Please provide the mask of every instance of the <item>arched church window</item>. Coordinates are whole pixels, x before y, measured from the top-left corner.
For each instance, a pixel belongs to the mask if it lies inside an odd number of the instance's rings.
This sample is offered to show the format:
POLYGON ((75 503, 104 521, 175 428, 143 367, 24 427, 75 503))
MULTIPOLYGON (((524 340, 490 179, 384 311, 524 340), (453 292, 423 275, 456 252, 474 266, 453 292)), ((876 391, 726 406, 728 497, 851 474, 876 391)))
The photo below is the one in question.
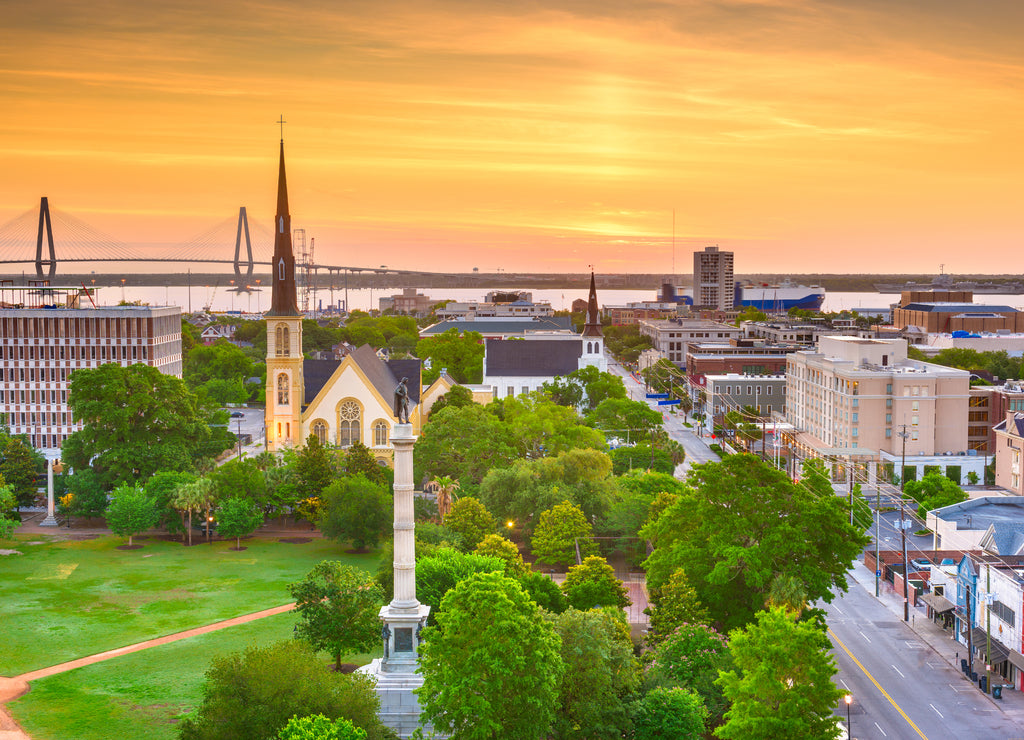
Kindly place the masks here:
POLYGON ((338 413, 338 425, 339 445, 343 447, 348 447, 360 441, 360 406, 354 401, 345 401, 340 405, 338 413))
POLYGON ((284 405, 289 403, 289 380, 287 374, 282 373, 277 376, 277 382, 278 404, 284 405))
POLYGON ((380 447, 388 445, 388 424, 383 421, 377 421, 374 425, 374 445, 380 447))
POLYGON ((275 332, 275 352, 276 356, 290 356, 290 333, 287 325, 283 324, 277 324, 275 332))
POLYGON ((312 433, 317 439, 320 444, 323 445, 327 443, 327 432, 328 432, 326 423, 320 420, 316 420, 313 424, 311 429, 312 433))

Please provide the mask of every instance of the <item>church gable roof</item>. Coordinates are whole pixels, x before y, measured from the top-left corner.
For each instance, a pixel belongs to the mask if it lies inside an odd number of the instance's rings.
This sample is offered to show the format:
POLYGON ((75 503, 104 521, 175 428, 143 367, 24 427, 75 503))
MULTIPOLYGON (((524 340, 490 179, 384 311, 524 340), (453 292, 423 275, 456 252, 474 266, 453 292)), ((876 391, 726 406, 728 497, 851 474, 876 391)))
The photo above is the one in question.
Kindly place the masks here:
POLYGON ((579 369, 579 359, 582 354, 582 343, 579 339, 526 341, 506 340, 486 340, 485 375, 489 377, 500 376, 547 376, 551 377, 566 375, 579 369))
MULTIPOLYGON (((357 365, 379 395, 390 403, 397 385, 401 377, 408 377, 410 381, 408 385, 410 405, 415 406, 420 400, 420 359, 389 360, 385 362, 380 359, 373 348, 368 345, 364 345, 350 352, 349 360, 357 365)), ((306 359, 303 364, 304 382, 304 405, 309 405, 339 369, 344 360, 314 360, 306 359)))

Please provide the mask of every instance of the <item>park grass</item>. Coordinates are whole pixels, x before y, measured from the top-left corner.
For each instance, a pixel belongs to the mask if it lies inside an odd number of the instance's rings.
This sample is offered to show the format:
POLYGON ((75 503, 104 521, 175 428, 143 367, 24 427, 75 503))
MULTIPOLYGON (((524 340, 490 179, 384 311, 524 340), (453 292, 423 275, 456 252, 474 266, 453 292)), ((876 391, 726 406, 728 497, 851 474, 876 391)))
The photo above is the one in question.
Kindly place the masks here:
MULTIPOLYGON (((171 740, 177 737, 177 722, 201 703, 205 674, 213 659, 254 645, 263 646, 292 637, 296 617, 295 613, 285 613, 159 646, 34 681, 28 694, 7 706, 15 718, 34 740, 171 740)), ((344 661, 361 664, 368 663, 372 655, 347 656, 344 661)))
POLYGON ((143 549, 116 550, 125 540, 113 536, 81 541, 20 537, 12 547, 23 554, 0 556, 0 613, 5 649, 0 651, 0 675, 11 676, 161 636, 289 603, 288 584, 301 579, 315 564, 325 559, 335 559, 373 572, 380 554, 345 555, 340 544, 317 538, 306 544, 281 543, 274 539, 252 538, 245 541, 246 551, 232 552, 233 540, 189 547, 157 539, 143 539, 143 549))

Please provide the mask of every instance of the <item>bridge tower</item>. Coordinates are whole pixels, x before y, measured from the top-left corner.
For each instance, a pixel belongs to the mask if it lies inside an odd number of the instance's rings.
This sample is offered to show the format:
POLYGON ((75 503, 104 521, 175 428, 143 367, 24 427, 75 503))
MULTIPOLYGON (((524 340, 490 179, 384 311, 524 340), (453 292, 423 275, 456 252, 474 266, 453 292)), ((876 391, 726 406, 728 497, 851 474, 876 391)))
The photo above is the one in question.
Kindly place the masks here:
POLYGON ((238 224, 236 234, 234 261, 233 265, 238 287, 250 286, 253 280, 254 262, 247 215, 246 207, 242 206, 239 211, 238 224), (244 236, 247 258, 247 263, 240 263, 240 254, 243 232, 244 236), (244 278, 241 273, 241 264, 245 264, 247 269, 244 278))
POLYGON ((38 226, 35 263, 36 267, 37 277, 51 279, 55 276, 57 262, 56 258, 50 213, 48 203, 48 198, 44 196, 41 201, 38 226), (48 261, 43 259, 43 242, 44 226, 46 231, 49 257, 48 261), (48 267, 48 272, 44 276, 44 265, 48 267))

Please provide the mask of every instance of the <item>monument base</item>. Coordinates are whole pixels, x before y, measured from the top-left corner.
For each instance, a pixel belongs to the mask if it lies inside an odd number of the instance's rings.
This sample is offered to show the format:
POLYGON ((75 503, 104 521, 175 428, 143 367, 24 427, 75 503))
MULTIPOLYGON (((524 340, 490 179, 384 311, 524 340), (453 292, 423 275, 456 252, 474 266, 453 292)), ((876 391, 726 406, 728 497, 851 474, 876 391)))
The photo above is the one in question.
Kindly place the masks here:
POLYGON ((59 526, 59 522, 53 515, 45 517, 42 521, 39 522, 39 526, 59 526))
MULTIPOLYGON (((420 725, 420 709, 417 696, 412 692, 423 685, 423 677, 416 673, 401 673, 389 672, 384 669, 383 659, 375 659, 369 664, 358 669, 362 673, 372 676, 376 681, 376 690, 380 699, 379 717, 382 723, 393 730, 402 738, 410 738, 420 725)), ((429 736, 429 725, 424 727, 424 734, 429 736)))

